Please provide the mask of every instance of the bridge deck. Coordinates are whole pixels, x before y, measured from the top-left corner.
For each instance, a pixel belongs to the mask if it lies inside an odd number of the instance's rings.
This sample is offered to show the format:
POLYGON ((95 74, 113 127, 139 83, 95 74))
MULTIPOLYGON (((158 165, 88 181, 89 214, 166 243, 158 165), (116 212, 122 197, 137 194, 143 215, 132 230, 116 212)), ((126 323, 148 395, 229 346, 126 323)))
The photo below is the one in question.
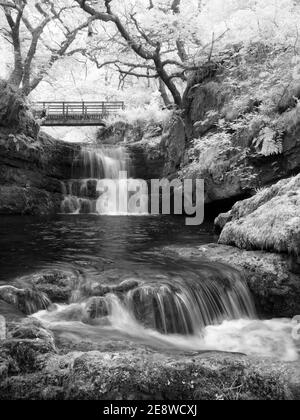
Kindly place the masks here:
POLYGON ((34 113, 35 117, 41 119, 43 126, 98 126, 105 125, 105 120, 110 116, 125 108, 124 102, 103 102, 36 102, 34 105, 34 113))

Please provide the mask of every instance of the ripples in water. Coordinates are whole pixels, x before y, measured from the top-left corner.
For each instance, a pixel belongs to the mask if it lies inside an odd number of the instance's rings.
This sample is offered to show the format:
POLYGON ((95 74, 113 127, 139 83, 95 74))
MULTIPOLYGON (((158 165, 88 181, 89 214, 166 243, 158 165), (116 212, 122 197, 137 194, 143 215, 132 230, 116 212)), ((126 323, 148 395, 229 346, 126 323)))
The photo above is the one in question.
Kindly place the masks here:
POLYGON ((199 245, 212 242, 216 239, 209 224, 198 227, 186 227, 182 218, 164 217, 106 217, 77 215, 79 216, 60 216, 53 219, 38 219, 23 217, 2 217, 0 221, 0 284, 13 284, 17 278, 44 270, 55 269, 72 272, 78 280, 71 305, 63 306, 54 306, 48 311, 35 315, 44 321, 58 334, 76 341, 90 340, 96 342, 106 339, 128 339, 154 347, 176 350, 214 350, 231 351, 277 358, 284 360, 293 360, 297 357, 296 344, 291 338, 292 320, 257 321, 250 295, 239 273, 225 265, 167 257, 160 250, 163 246, 174 245, 199 245), (129 279, 137 281, 137 285, 125 293, 107 293, 102 296, 93 295, 93 290, 101 285, 113 287, 129 279), (99 311, 104 300, 104 312, 94 316, 86 312, 91 309, 90 299, 96 298, 99 311))

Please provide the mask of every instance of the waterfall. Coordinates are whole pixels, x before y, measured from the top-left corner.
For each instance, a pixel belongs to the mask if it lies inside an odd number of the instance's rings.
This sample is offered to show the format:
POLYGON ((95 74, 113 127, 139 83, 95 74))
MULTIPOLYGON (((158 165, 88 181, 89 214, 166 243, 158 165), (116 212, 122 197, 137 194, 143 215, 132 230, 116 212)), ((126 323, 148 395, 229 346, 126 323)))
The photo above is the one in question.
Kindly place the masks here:
POLYGON ((113 281, 113 274, 108 271, 107 280, 103 282, 104 272, 97 278, 81 278, 68 305, 53 305, 49 311, 38 312, 34 316, 43 322, 59 336, 80 342, 88 340, 101 344, 103 339, 111 337, 121 341, 128 340, 159 349, 168 349, 168 351, 204 351, 211 350, 244 353, 249 355, 267 357, 285 361, 296 361, 298 357, 297 349, 292 337, 293 320, 274 320, 262 321, 257 318, 252 298, 243 276, 236 270, 223 264, 211 264, 202 262, 198 270, 160 271, 152 270, 135 271, 113 281))
POLYGON ((102 148, 89 146, 82 149, 78 158, 73 162, 73 179, 62 182, 62 193, 64 198, 61 207, 62 213, 69 214, 91 214, 114 215, 122 215, 135 214, 128 206, 128 187, 134 181, 127 177, 130 173, 131 168, 130 159, 124 147, 110 147, 102 148), (112 181, 114 188, 101 195, 100 184, 103 179, 112 181))
POLYGON ((226 320, 232 320, 244 318, 255 318, 255 310, 251 296, 246 284, 240 273, 223 265, 214 267, 204 264, 198 272, 191 271, 186 273, 169 273, 165 276, 149 272, 142 274, 137 278, 124 279, 120 284, 114 285, 98 284, 97 282, 85 280, 73 293, 72 304, 79 305, 82 312, 82 320, 88 323, 102 322, 106 319, 110 325, 116 328, 126 328, 125 324, 131 319, 131 322, 167 335, 172 334, 191 335, 200 334, 206 326, 219 324, 226 320))
POLYGON ((215 267, 204 266, 198 275, 187 272, 185 276, 154 276, 147 280, 128 279, 116 286, 85 283, 74 292, 72 303, 68 305, 55 305, 51 310, 37 313, 35 317, 44 322, 53 330, 64 337, 68 334, 74 340, 88 339, 101 343, 101 338, 111 334, 114 338, 118 333, 120 340, 129 339, 158 348, 164 348, 188 351, 201 351, 212 350, 245 353, 249 355, 275 358, 284 361, 295 361, 298 357, 297 350, 291 334, 293 325, 291 320, 277 320, 261 321, 257 319, 253 302, 244 279, 236 270, 217 263, 215 267))
POLYGON ((142 324, 145 328, 150 328, 165 334, 178 334, 187 335, 200 334, 205 326, 218 324, 226 320, 231 320, 243 318, 255 318, 255 310, 251 296, 246 284, 240 273, 223 266, 214 268, 204 264, 198 273, 190 272, 183 274, 169 275, 165 277, 148 274, 146 279, 141 279, 136 283, 132 281, 124 281, 116 288, 93 287, 85 284, 79 294, 81 302, 87 299, 87 309, 91 317, 95 319, 103 317, 104 314, 110 317, 112 325, 121 323, 127 318, 118 314, 126 312, 130 318, 142 324), (86 298, 93 295, 90 301, 86 298))

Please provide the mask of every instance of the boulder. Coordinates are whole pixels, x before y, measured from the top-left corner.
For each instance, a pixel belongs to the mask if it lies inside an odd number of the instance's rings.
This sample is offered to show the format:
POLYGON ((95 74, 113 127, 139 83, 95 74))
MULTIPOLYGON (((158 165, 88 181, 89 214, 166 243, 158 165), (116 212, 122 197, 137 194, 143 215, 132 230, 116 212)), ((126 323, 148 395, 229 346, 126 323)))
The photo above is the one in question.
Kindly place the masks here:
POLYGON ((29 318, 19 323, 13 323, 9 325, 8 332, 8 338, 0 343, 0 378, 3 380, 7 379, 10 375, 15 375, 29 373, 42 369, 46 355, 55 354, 56 350, 52 334, 48 331, 36 320, 29 318))
POLYGON ((28 283, 29 287, 33 288, 39 292, 45 294, 51 302, 56 303, 69 303, 73 293, 76 289, 79 282, 78 278, 75 273, 62 271, 58 270, 50 270, 38 273, 24 279, 20 279, 20 283, 28 283))
POLYGON ((233 245, 243 249, 254 250, 263 250, 281 253, 290 254, 294 265, 297 266, 297 261, 300 250, 300 174, 298 176, 281 181, 269 188, 263 190, 250 199, 238 202, 228 214, 219 216, 215 222, 218 227, 223 229, 219 241, 220 244, 233 245))

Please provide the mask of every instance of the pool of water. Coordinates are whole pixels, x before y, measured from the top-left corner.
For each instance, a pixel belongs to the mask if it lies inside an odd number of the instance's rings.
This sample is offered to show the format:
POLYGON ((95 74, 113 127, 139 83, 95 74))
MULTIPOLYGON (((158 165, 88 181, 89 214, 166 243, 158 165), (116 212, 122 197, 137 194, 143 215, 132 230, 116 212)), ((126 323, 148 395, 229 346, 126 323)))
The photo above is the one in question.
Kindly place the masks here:
POLYGON ((291 361, 297 359, 297 344, 293 341, 291 332, 293 327, 292 320, 258 320, 250 294, 239 272, 225 265, 203 261, 193 261, 167 256, 162 252, 162 248, 169 245, 188 246, 208 244, 217 240, 210 223, 206 223, 199 227, 186 226, 184 218, 176 217, 118 217, 83 215, 62 215, 54 218, 0 217, 0 285, 12 284, 21 277, 42 271, 55 269, 71 271, 80 279, 81 288, 76 291, 77 298, 67 305, 54 305, 50 311, 44 311, 35 315, 49 326, 58 336, 77 341, 87 340, 98 343, 104 340, 129 340, 154 347, 190 351, 213 350, 240 352, 291 361), (111 293, 104 297, 96 298, 96 304, 107 312, 99 317, 93 317, 93 322, 87 322, 87 306, 90 310, 91 290, 105 282, 137 281, 139 287, 123 296, 111 293), (87 284, 91 289, 86 295, 87 284))
MULTIPOLYGON (((160 264, 164 265, 170 263, 156 255, 154 260, 149 254, 149 250, 156 247, 173 244, 183 245, 203 244, 217 240, 212 231, 212 225, 208 223, 198 227, 185 226, 184 218, 178 217, 166 217, 162 216, 152 217, 118 217, 83 215, 62 215, 49 219, 40 219, 29 217, 0 217, 0 282, 5 283, 13 281, 16 277, 49 268, 69 268, 81 270, 87 274, 92 275, 107 268, 118 267, 124 268, 131 265, 145 265, 150 266, 160 264)), ((176 260, 171 262, 176 265, 176 260)))

